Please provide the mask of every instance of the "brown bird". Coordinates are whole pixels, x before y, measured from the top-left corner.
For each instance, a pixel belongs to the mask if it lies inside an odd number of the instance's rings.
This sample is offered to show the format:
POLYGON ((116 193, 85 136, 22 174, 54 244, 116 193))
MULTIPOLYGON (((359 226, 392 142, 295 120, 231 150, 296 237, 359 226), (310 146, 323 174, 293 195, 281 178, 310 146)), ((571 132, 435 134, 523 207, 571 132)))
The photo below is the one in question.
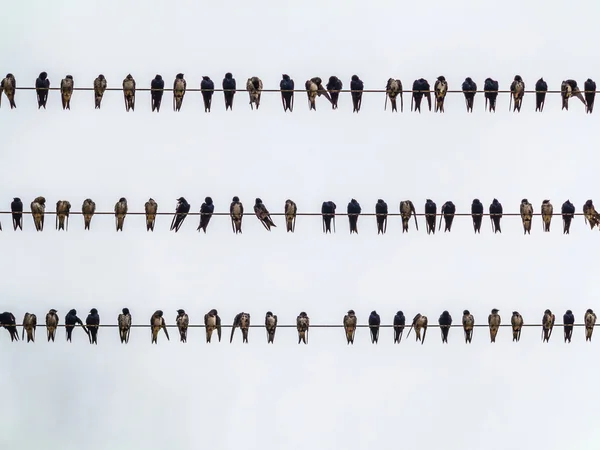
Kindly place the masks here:
POLYGON ((530 234, 531 230, 531 225, 533 213, 533 208, 531 203, 529 203, 527 199, 522 199, 520 206, 520 213, 522 220, 524 230, 524 234, 530 234))
POLYGON ((9 101, 11 109, 16 108, 16 104, 14 99, 15 97, 16 85, 16 81, 14 75, 9 72, 4 79, 0 83, 0 102, 1 100, 2 90, 4 92, 9 101))
POLYGON ((158 310, 151 316, 150 325, 151 325, 152 339, 151 343, 157 343, 157 337, 160 330, 162 328, 168 340, 170 340, 168 332, 165 321, 163 317, 163 311, 158 310))
POLYGON ((436 102, 434 112, 439 112, 444 113, 444 103, 448 88, 448 84, 444 76, 439 76, 436 81, 434 85, 434 93, 436 102))
MULTIPOLYGON (((591 229, 600 223, 600 214, 596 212, 595 208, 593 204, 592 200, 587 200, 583 207, 584 220, 586 224, 589 223, 591 229)), ((598 228, 600 229, 600 225, 598 228)))
POLYGON ((465 343, 471 343, 473 334, 474 324, 474 317, 469 310, 463 310, 463 316, 462 321, 465 339, 465 343))
POLYGON ((206 333, 206 342, 210 344, 213 331, 216 330, 217 332, 219 343, 221 340, 221 320, 216 309, 211 309, 204 317, 204 321, 206 333))
POLYGON ((349 310, 343 319, 343 323, 348 345, 354 343, 354 338, 357 326, 357 318, 355 314, 354 310, 349 310))
POLYGON ((69 216, 71 205, 69 201, 63 200, 59 200, 56 205, 56 228, 59 230, 63 230, 68 231, 68 226, 69 216), (66 223, 66 229, 65 226, 65 221, 66 223))
POLYGON ((66 75, 66 77, 61 80, 60 89, 62 102, 63 110, 68 109, 70 110, 70 101, 73 93, 74 81, 72 75, 66 75))
POLYGON ((92 218, 95 212, 96 207, 95 202, 88 198, 89 199, 85 199, 82 205, 82 212, 84 219, 84 229, 89 231, 92 218))
POLYGON ((555 321, 555 316, 548 308, 544 313, 542 321, 542 334, 543 342, 549 342, 552 332, 555 321))
POLYGON ((35 227, 37 231, 43 231, 44 222, 45 204, 46 199, 42 196, 38 196, 40 197, 36 197, 30 205, 35 227))
POLYGON ((490 338, 492 343, 495 343, 496 338, 501 322, 501 318, 499 314, 498 315, 499 310, 494 308, 491 313, 488 317, 488 323, 490 331, 490 338))
POLYGON ((232 230, 233 230, 235 234, 242 233, 242 224, 243 214, 244 210, 243 205, 240 201, 239 197, 234 196, 230 205, 230 214, 232 226, 232 230))
POLYGON ((414 215, 416 229, 418 230, 418 225, 415 208, 411 200, 405 200, 400 202, 400 211, 402 222, 403 229, 403 233, 408 231, 408 226, 411 215, 414 215))
POLYGON ((180 341, 186 344, 187 340, 187 334, 189 323, 189 318, 187 313, 182 309, 178 309, 177 312, 176 322, 180 335, 180 341))
POLYGON ((577 85, 577 81, 569 79, 562 82, 561 85, 562 109, 566 109, 568 112, 568 103, 570 98, 574 96, 580 99, 583 104, 587 106, 586 102, 582 94, 577 85))
POLYGON ((119 314, 117 319, 121 343, 127 344, 129 340, 131 326, 132 322, 132 318, 130 312, 128 308, 123 308, 121 314, 119 314))
POLYGON ((408 337, 413 328, 414 328, 416 335, 416 341, 421 341, 422 345, 424 343, 428 324, 428 317, 424 316, 419 313, 414 318, 411 327, 407 336, 408 337), (423 335, 421 339, 421 330, 423 330, 423 335))
POLYGON ((51 339, 54 343, 55 339, 55 336, 59 321, 59 318, 57 314, 57 310, 53 309, 50 309, 46 316, 45 320, 47 332, 48 343, 51 339))
POLYGON ((173 111, 180 111, 186 90, 187 83, 184 78, 184 74, 178 73, 174 81, 173 88, 173 111))
POLYGON ((257 77, 252 77, 247 80, 246 88, 249 94, 250 102, 251 109, 254 109, 255 104, 257 111, 260 104, 262 89, 263 91, 263 83, 261 79, 257 77))
POLYGON ((596 321, 596 315, 593 311, 592 309, 587 309, 587 310, 584 317, 585 329, 585 335, 586 341, 590 341, 591 342, 593 332, 596 321))
POLYGON ((542 219, 543 223, 543 228, 544 232, 549 232, 553 213, 553 207, 549 200, 543 200, 541 208, 542 219))
POLYGON ((392 112, 397 112, 397 97, 400 96, 401 106, 401 112, 403 112, 403 88, 401 80, 397 79, 389 78, 386 85, 386 98, 384 108, 385 111, 387 108, 387 100, 389 96, 392 109, 392 112))
POLYGON ((510 86, 511 98, 509 104, 509 112, 510 110, 512 101, 514 100, 514 105, 513 112, 515 111, 520 112, 523 98, 525 91, 525 83, 520 75, 515 75, 514 79, 510 86))
POLYGON ((232 342, 234 334, 236 328, 239 327, 242 333, 243 343, 248 343, 248 333, 250 325, 250 314, 242 312, 235 316, 233 323, 230 339, 230 343, 232 342))
POLYGON ((277 326, 277 316, 270 311, 267 311, 265 318, 265 326, 267 334, 267 343, 274 343, 274 338, 277 326))
POLYGON ((116 224, 116 231, 123 231, 123 227, 125 218, 128 211, 128 207, 126 198, 121 197, 115 205, 114 212, 115 210, 116 224))
POLYGON ((94 88, 95 109, 100 109, 103 96, 105 91, 107 87, 107 82, 103 74, 99 74, 97 78, 95 79, 93 84, 94 88))
POLYGON ((301 312, 297 317, 297 322, 296 320, 298 335, 298 345, 302 342, 307 345, 308 342, 308 335, 310 323, 310 320, 306 313, 307 312, 301 312))
POLYGON ((30 313, 26 312, 24 316, 22 324, 23 324, 22 339, 24 341, 25 331, 27 334, 27 342, 35 342, 35 335, 37 323, 37 318, 35 314, 30 313))
POLYGON ((523 319, 519 312, 515 311, 513 311, 511 319, 511 323, 513 335, 513 341, 519 342, 521 334, 522 327, 524 323, 523 319))
POLYGON ((295 228, 295 224, 297 211, 297 207, 295 203, 291 199, 287 199, 285 203, 285 210, 284 208, 285 213, 286 225, 287 232, 294 232, 295 228))
POLYGON ((124 96, 125 105, 127 113, 130 109, 134 112, 135 100, 135 95, 136 83, 131 74, 128 74, 124 80, 122 84, 124 96))
POLYGON ((154 199, 150 198, 145 204, 146 223, 147 227, 147 231, 154 231, 154 227, 157 211, 158 206, 154 199))

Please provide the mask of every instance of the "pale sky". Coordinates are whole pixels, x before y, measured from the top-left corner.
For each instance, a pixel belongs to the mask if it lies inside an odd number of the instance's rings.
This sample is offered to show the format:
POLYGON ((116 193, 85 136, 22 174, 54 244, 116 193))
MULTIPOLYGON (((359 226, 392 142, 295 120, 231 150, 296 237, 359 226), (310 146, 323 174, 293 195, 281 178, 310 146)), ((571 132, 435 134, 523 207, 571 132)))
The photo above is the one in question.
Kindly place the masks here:
MULTIPOLYGON (((495 345, 490 344, 487 329, 476 329, 472 345, 465 346, 460 329, 451 329, 448 345, 442 346, 438 329, 431 328, 422 347, 411 338, 394 347, 392 329, 381 329, 379 346, 371 345, 367 329, 358 329, 354 346, 347 346, 342 328, 312 329, 308 346, 299 346, 295 329, 278 329, 274 345, 267 347, 264 329, 252 328, 247 346, 239 339, 206 345, 203 329, 191 329, 186 344, 179 344, 175 328, 152 347, 148 328, 132 330, 130 344, 120 345, 116 328, 101 328, 96 348, 78 328, 68 345, 62 327, 54 344, 45 343, 45 328, 39 326, 36 344, 11 343, 7 332, 0 329, 3 445, 7 448, 116 449, 148 448, 283 449, 484 447, 503 450, 516 441, 521 448, 596 449, 598 362, 599 334, 589 345, 578 327, 570 345, 562 343, 562 329, 555 329, 549 344, 542 344, 540 328, 524 328, 520 344, 511 343, 510 329, 501 328, 495 345)), ((473 115, 466 114, 462 94, 448 94, 445 115, 410 113, 410 96, 405 94, 403 115, 383 110, 385 94, 364 94, 361 113, 352 115, 350 94, 341 94, 337 112, 321 97, 316 112, 309 112, 305 93, 296 93, 294 113, 283 114, 279 93, 264 93, 259 111, 251 111, 245 91, 236 95, 232 112, 225 112, 222 93, 215 93, 212 112, 205 115, 200 92, 187 92, 180 113, 172 112, 172 93, 165 93, 160 114, 151 114, 149 92, 138 92, 135 113, 125 113, 122 92, 106 92, 101 110, 93 110, 93 92, 74 92, 70 111, 62 111, 59 92, 50 92, 47 110, 38 111, 34 91, 17 91, 17 109, 10 111, 5 95, 0 110, 0 209, 8 211, 12 197, 21 197, 27 207, 38 194, 46 197, 49 211, 63 198, 78 212, 85 197, 95 199, 98 211, 111 211, 121 195, 128 199, 130 211, 141 211, 150 196, 158 202, 159 211, 174 211, 177 197, 184 196, 196 213, 206 195, 213 196, 217 211, 227 211, 232 197, 238 195, 248 212, 258 196, 272 212, 282 212, 286 198, 293 198, 301 212, 318 212, 324 200, 334 200, 342 213, 352 197, 369 213, 381 197, 395 213, 401 200, 411 199, 420 213, 428 197, 440 206, 449 199, 464 213, 476 196, 488 207, 495 196, 508 212, 517 212, 521 198, 528 198, 537 213, 546 197, 556 209, 569 198, 578 210, 597 192, 597 112, 587 116, 580 101, 572 99, 569 112, 560 112, 560 95, 548 94, 544 114, 534 113, 534 94, 526 95, 521 114, 508 113, 508 95, 499 96, 496 115, 484 112, 484 95, 476 95, 473 115)), ((354 309, 362 325, 374 309, 388 325, 398 309, 410 320, 419 311, 435 324, 445 308, 458 324, 465 307, 483 324, 492 308, 498 308, 505 324, 517 309, 528 323, 539 323, 547 307, 561 320, 566 309, 571 309, 580 323, 587 308, 600 309, 594 287, 600 265, 596 256, 598 234, 575 217, 570 237, 562 234, 560 216, 553 219, 551 233, 542 233, 541 219, 535 216, 531 236, 523 236, 520 218, 503 218, 503 234, 492 235, 488 217, 475 237, 469 218, 455 218, 452 233, 427 236, 423 219, 403 236, 399 217, 390 218, 386 236, 376 236, 375 217, 360 217, 357 235, 349 236, 347 218, 339 217, 336 235, 322 235, 320 217, 298 217, 295 234, 286 233, 283 218, 274 217, 277 228, 268 233, 252 215, 244 218, 244 235, 233 235, 228 217, 213 217, 206 235, 197 233, 198 217, 188 217, 177 235, 168 231, 171 216, 159 216, 154 233, 146 233, 143 216, 127 216, 123 234, 114 232, 114 216, 94 216, 91 232, 84 232, 82 216, 72 216, 68 233, 54 231, 54 216, 47 216, 44 233, 35 233, 31 217, 25 217, 24 232, 13 233, 8 215, 3 215, 0 248, 2 308, 21 320, 25 312, 36 313, 41 324, 48 309, 57 308, 62 324, 68 310, 75 307, 83 320, 94 306, 104 323, 114 323, 122 307, 130 307, 134 323, 145 323, 160 308, 171 325, 181 307, 195 324, 213 307, 228 325, 241 310, 251 314, 252 324, 262 324, 267 309, 278 315, 280 325, 293 323, 300 310, 307 312, 313 324, 340 324, 347 309, 354 309)), ((63 1, 11 3, 1 40, 2 74, 14 73, 18 86, 33 86, 40 71, 46 71, 54 88, 70 73, 77 87, 90 86, 99 72, 116 88, 129 72, 142 88, 159 72, 170 88, 177 73, 184 72, 188 88, 199 88, 202 75, 209 75, 218 87, 229 70, 242 88, 250 76, 260 76, 266 89, 277 88, 284 72, 301 88, 310 77, 337 75, 348 89, 352 74, 360 75, 367 89, 384 89, 388 77, 400 78, 407 90, 416 78, 444 75, 454 90, 470 75, 481 89, 488 75, 507 90, 515 74, 522 75, 528 91, 542 75, 554 91, 564 79, 600 78, 600 62, 589 53, 596 51, 598 6, 591 2, 570 2, 568 19, 561 4, 536 1, 491 3, 470 1, 412 3, 331 1, 310 5, 266 1, 199 4, 108 0, 96 6, 63 1)))

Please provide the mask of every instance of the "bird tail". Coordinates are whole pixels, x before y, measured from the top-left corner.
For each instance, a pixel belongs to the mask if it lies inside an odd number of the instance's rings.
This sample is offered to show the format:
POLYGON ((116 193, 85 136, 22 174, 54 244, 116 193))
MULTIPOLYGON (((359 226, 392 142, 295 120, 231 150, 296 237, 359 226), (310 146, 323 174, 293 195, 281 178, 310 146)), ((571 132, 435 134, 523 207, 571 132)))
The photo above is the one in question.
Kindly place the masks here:
POLYGON ((84 229, 89 231, 90 227, 92 216, 88 214, 85 214, 84 217, 84 229))

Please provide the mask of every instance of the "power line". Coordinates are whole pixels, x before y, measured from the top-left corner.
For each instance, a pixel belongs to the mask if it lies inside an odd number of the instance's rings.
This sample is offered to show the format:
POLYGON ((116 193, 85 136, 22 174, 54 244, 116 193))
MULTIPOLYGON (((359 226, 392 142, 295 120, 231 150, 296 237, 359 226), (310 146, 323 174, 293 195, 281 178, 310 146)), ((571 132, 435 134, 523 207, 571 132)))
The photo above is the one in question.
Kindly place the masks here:
MULTIPOLYGON (((310 324, 309 328, 344 328, 343 324, 336 325, 332 324, 310 324)), ((427 328, 463 328, 463 324, 455 324, 448 326, 431 323, 427 325, 427 328)), ((99 325, 84 325, 88 328, 92 327, 109 328, 117 328, 119 324, 101 324, 99 325)), ((152 325, 146 324, 132 324, 130 328, 152 328, 152 325)), ((277 324, 277 328, 297 328, 297 324, 277 324)), ((391 324, 381 324, 378 328, 398 328, 399 326, 391 324)), ((207 328, 202 324, 189 324, 188 328, 207 328)), ((542 327, 542 324, 528 324, 524 323, 522 327, 542 327)), ((489 324, 474 324, 473 327, 480 328, 489 328, 489 324)), ((254 324, 248 326, 251 328, 265 328, 264 324, 254 324)), ((370 328, 369 324, 357 324, 356 328, 370 328)), ((581 327, 585 327, 586 323, 574 323, 576 324, 566 326, 581 327)), ((71 325, 59 324, 55 327, 74 327, 77 325, 71 325)), ((177 324, 166 324, 166 328, 177 328, 177 324)), ((233 325, 222 324, 220 328, 232 328, 233 325)), ((512 327, 512 324, 500 324, 499 327, 512 327)), ((565 324, 556 324, 555 322, 554 327, 561 327, 565 324)), ((403 327, 410 328, 412 324, 408 323, 403 327)), ((12 326, 9 324, 0 324, 0 326, 12 326)), ((22 324, 13 325, 19 327, 25 326, 22 324)), ((45 324, 38 324, 37 326, 45 327, 45 324)), ((600 326, 600 324, 595 324, 593 327, 600 326)))

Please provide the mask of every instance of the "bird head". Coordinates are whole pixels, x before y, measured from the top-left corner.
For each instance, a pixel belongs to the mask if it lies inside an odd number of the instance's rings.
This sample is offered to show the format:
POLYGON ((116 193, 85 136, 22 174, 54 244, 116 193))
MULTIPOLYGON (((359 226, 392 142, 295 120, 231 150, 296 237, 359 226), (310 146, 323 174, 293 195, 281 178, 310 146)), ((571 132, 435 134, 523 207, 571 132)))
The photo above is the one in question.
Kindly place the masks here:
POLYGON ((227 79, 231 79, 232 77, 232 73, 228 72, 225 74, 225 78, 227 79))
POLYGON ((377 315, 377 313, 374 309, 373 312, 372 310, 370 314, 373 315, 377 315))
POLYGON ((465 80, 465 82, 470 83, 472 83, 472 81, 471 77, 467 77, 465 80))
POLYGON ((119 202, 126 202, 127 201, 126 198, 122 197, 119 199, 119 202))
POLYGON ((378 198, 377 203, 382 204, 380 203, 384 203, 383 199, 379 199, 378 198))
POLYGON ((51 314, 56 314, 57 312, 58 311, 54 309, 50 309, 49 312, 51 314))
POLYGON ((98 77, 98 79, 103 80, 105 80, 105 76, 103 74, 99 74, 98 77))
POLYGON ((585 205, 589 207, 589 206, 593 206, 593 203, 591 199, 589 201, 588 199, 585 203, 585 205))
POLYGON ((520 82, 522 81, 522 77, 519 75, 515 75, 514 80, 515 81, 520 82))
POLYGON ((176 76, 177 79, 182 79, 184 78, 184 74, 182 73, 178 73, 176 76))
POLYGON ((274 315, 273 314, 271 311, 269 311, 266 313, 266 317, 270 317, 274 315))
POLYGON ((551 202, 550 201, 549 199, 545 199, 544 201, 543 199, 543 204, 547 204, 551 202))
POLYGON ((218 315, 218 313, 216 309, 212 309, 209 313, 209 315, 216 316, 218 315))
POLYGON ((445 310, 446 311, 443 311, 442 315, 444 316, 448 316, 450 315, 449 311, 445 310))
POLYGON ((213 201, 211 197, 206 197, 205 199, 205 203, 208 205, 212 205, 213 203, 213 201))
POLYGON ((403 311, 399 310, 401 311, 397 311, 396 315, 399 316, 403 316, 403 314, 404 316, 403 311))
POLYGON ((527 204, 528 202, 529 201, 525 198, 526 199, 522 199, 521 204, 527 204))
POLYGON ((262 203, 262 200, 260 198, 256 198, 255 200, 255 204, 258 205, 262 203))
POLYGON ((520 314, 516 311, 513 311, 512 314, 513 316, 517 316, 520 314))
POLYGON ((466 315, 470 315, 470 311, 468 310, 464 310, 463 313, 463 315, 468 316, 466 315))
POLYGON ((71 75, 66 75, 66 77, 64 78, 71 80, 73 80, 73 76, 71 75))
POLYGON ((44 70, 44 72, 41 72, 39 76, 40 79, 45 80, 47 78, 47 74, 44 70))
POLYGON ((444 76, 440 76, 436 79, 439 80, 441 82, 445 82, 446 80, 444 76))
POLYGON ((593 310, 591 309, 587 309, 586 313, 593 314, 593 310))
POLYGON ((206 76, 202 76, 202 79, 208 81, 210 80, 210 77, 206 76))
POLYGON ((240 200, 238 196, 234 196, 232 199, 232 202, 239 202, 240 200))
POLYGON ((176 200, 181 203, 186 202, 186 199, 183 197, 181 197, 176 200))
POLYGON ((571 315, 572 313, 573 312, 569 309, 570 310, 567 310, 565 314, 567 315, 571 315))
POLYGON ((128 74, 126 77, 126 79, 130 80, 133 79, 133 78, 131 74, 128 74))
POLYGON ((352 75, 351 80, 354 81, 358 81, 359 79, 360 78, 356 75, 352 75))
POLYGON ((122 313, 125 315, 130 314, 129 309, 125 307, 125 308, 122 309, 122 313))
POLYGON ((177 312, 179 316, 183 316, 181 315, 185 314, 185 310, 181 309, 178 309, 177 312))
POLYGON ((544 313, 546 315, 550 315, 552 314, 551 311, 552 310, 546 309, 544 313))
POLYGON ((13 199, 15 202, 19 202, 22 200, 20 198, 16 197, 13 199))
POLYGON ((499 310, 495 308, 491 310, 492 314, 496 314, 500 311, 499 310))
POLYGON ((287 81, 288 80, 290 79, 289 75, 285 74, 282 74, 282 79, 287 81))
POLYGON ((161 310, 157 310, 155 313, 156 316, 161 317, 163 316, 163 311, 161 310))
POLYGON ((71 315, 76 315, 77 313, 78 312, 74 309, 71 309, 68 314, 71 315))
POLYGON ((347 314, 351 316, 355 315, 355 311, 353 310, 349 310, 347 314))
POLYGON ((98 314, 98 310, 95 308, 93 308, 90 310, 90 314, 98 314))
POLYGON ((11 73, 8 73, 6 76, 6 78, 12 78, 15 76, 11 73))

